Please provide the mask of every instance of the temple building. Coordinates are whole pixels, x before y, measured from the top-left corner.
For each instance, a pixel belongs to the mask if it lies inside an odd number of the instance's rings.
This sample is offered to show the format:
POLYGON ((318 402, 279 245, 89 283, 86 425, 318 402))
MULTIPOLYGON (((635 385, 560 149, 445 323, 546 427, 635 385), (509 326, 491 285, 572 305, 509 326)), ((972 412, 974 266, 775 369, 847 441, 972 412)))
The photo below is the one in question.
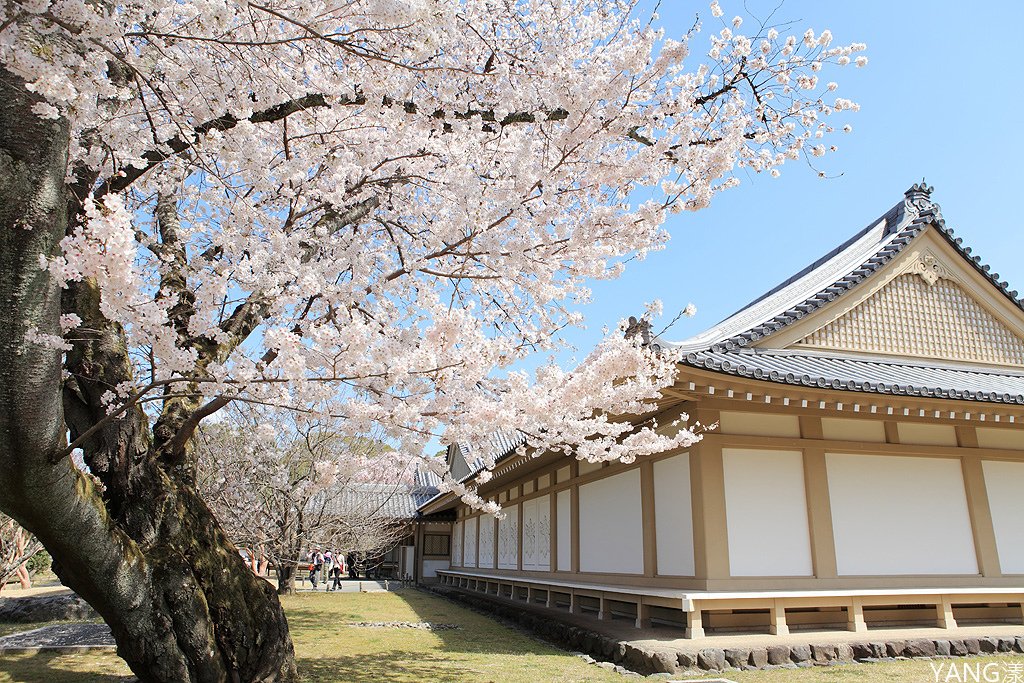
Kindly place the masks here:
MULTIPOLYGON (((927 185, 914 185, 899 203, 837 248, 709 330, 680 343, 651 338, 650 344, 683 351, 681 374, 658 406, 659 425, 682 413, 714 429, 687 450, 640 458, 632 464, 577 461, 552 453, 518 455, 515 436, 496 436, 494 477, 476 492, 503 505, 502 520, 472 510, 451 494, 439 494, 420 507, 423 532, 451 541, 430 541, 437 554, 417 557, 417 578, 605 618, 628 618, 641 627, 653 621, 685 628, 687 638, 714 632, 836 627, 857 631, 900 624, 1023 623, 1024 610, 1024 304, 946 225, 927 185)), ((478 463, 456 446, 448 456, 452 471, 469 482, 478 463)))

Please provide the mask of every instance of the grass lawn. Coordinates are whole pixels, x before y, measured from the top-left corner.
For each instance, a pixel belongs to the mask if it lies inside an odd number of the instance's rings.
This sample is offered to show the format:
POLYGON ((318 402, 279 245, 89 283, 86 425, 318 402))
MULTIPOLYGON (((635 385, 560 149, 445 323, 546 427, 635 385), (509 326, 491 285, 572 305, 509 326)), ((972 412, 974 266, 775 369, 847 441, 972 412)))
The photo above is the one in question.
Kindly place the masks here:
MULTIPOLYGON (((301 594, 284 599, 292 631, 302 680, 309 683, 446 682, 553 682, 557 683, 614 681, 624 683, 630 679, 590 664, 485 617, 430 595, 410 590, 399 593, 371 593, 301 594), (457 624, 460 629, 434 632, 413 629, 353 627, 352 621, 424 621, 457 624)), ((0 658, 0 683, 19 682, 72 683, 122 681, 130 675, 126 666, 114 654, 92 653, 72 655, 6 655, 0 658)), ((931 664, 948 666, 961 660, 912 661, 791 670, 728 672, 723 676, 739 683, 857 683, 880 682, 936 683, 931 664)), ((970 659, 970 664, 1023 662, 1024 656, 970 659)), ((1008 680, 1005 668, 1000 668, 1001 680, 1008 680)))

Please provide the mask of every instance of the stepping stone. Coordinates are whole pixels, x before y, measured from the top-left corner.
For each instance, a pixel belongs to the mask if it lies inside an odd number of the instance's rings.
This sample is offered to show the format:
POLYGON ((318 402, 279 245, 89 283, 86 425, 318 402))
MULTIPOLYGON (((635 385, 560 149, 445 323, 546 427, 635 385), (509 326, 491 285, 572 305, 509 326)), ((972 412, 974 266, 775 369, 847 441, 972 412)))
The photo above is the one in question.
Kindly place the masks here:
POLYGON ((116 645, 111 632, 107 624, 79 623, 77 624, 64 624, 48 626, 13 634, 0 638, 0 652, 44 650, 88 649, 93 648, 112 648, 116 645))

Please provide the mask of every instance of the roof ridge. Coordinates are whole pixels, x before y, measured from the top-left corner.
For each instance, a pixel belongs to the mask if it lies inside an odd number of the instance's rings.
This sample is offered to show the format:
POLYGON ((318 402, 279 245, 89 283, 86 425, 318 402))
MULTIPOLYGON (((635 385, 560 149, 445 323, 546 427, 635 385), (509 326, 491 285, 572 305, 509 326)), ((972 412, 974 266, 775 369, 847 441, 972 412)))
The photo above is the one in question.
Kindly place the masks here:
POLYGON ((802 357, 835 360, 847 360, 884 365, 894 365, 904 367, 921 367, 989 375, 1020 377, 1024 378, 1024 368, 1009 368, 997 367, 990 364, 974 363, 963 361, 956 362, 943 359, 929 358, 909 359, 898 356, 873 353, 811 348, 798 349, 750 348, 738 351, 736 356, 755 355, 781 357, 802 357))
POLYGON ((932 187, 922 182, 911 186, 904 194, 904 199, 871 224, 825 255, 706 331, 676 344, 659 341, 661 345, 725 351, 741 348, 772 335, 839 298, 889 263, 927 227, 934 226, 953 248, 1018 308, 1024 312, 1024 300, 1018 299, 1016 290, 1008 290, 1009 284, 1004 281, 976 256, 972 256, 972 248, 964 246, 962 238, 956 237, 942 216, 940 206, 931 200, 932 187), (698 343, 700 338, 793 284, 821 269, 879 228, 884 220, 884 225, 875 250, 856 267, 843 269, 830 284, 817 288, 773 315, 716 339, 712 337, 705 343, 698 343))

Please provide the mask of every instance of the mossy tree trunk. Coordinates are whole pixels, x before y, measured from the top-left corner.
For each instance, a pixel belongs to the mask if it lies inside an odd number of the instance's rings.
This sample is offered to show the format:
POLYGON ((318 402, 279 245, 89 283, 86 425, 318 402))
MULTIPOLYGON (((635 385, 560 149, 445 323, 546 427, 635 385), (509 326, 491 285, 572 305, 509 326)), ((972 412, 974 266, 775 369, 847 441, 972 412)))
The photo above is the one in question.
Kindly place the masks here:
POLYGON ((42 120, 30 112, 36 98, 15 75, 0 70, 0 457, 0 507, 38 537, 54 557, 59 578, 96 608, 113 630, 120 654, 143 682, 292 681, 295 677, 294 657, 285 617, 272 585, 251 573, 197 492, 189 436, 201 409, 195 399, 169 398, 154 425, 138 407, 92 433, 81 447, 93 476, 83 475, 65 455, 67 435, 81 436, 107 416, 101 398, 107 389, 133 377, 124 332, 99 313, 99 292, 94 282, 77 282, 65 290, 39 265, 40 257, 56 256, 80 209, 76 199, 91 182, 87 175, 67 184, 69 129, 64 120, 42 120), (59 337, 61 311, 77 313, 83 320, 81 338, 62 364, 61 352, 28 341, 30 330, 59 337))

